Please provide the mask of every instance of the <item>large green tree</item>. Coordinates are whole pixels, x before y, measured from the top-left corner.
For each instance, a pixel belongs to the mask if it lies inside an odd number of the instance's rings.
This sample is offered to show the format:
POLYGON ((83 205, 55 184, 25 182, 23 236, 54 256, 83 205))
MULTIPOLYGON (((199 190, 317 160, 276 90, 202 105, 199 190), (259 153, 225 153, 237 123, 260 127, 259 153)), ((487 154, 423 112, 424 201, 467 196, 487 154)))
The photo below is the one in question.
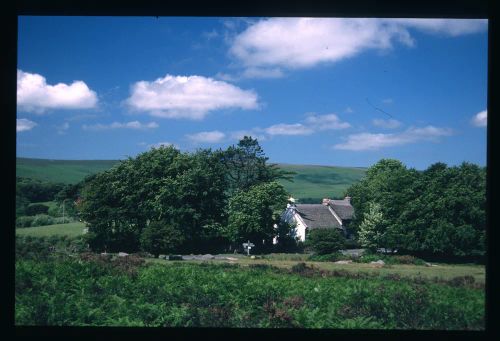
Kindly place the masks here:
POLYGON ((223 151, 219 151, 220 158, 226 170, 226 174, 228 181, 228 191, 231 195, 240 190, 246 190, 255 185, 260 183, 269 182, 282 178, 292 181, 291 176, 294 172, 284 171, 279 169, 276 164, 267 164, 268 158, 256 139, 245 135, 244 138, 240 140, 236 146, 231 146, 223 151))
POLYGON ((240 190, 230 199, 228 207, 228 225, 224 232, 227 238, 237 246, 243 242, 249 240, 255 244, 257 248, 264 249, 271 247, 273 237, 277 234, 274 225, 279 223, 281 213, 286 207, 288 194, 282 186, 274 181, 267 183, 263 183, 250 187, 247 191, 240 190))
POLYGON ((95 176, 82 190, 82 200, 80 206, 82 217, 89 226, 89 235, 90 243, 94 248, 101 249, 131 251, 139 249, 139 239, 143 229, 152 221, 163 221, 179 228, 185 240, 184 248, 192 250, 202 243, 204 227, 213 225, 224 221, 224 213, 226 180, 223 167, 218 161, 218 157, 209 150, 200 150, 192 154, 182 152, 170 146, 157 148, 121 162, 111 169, 95 176))

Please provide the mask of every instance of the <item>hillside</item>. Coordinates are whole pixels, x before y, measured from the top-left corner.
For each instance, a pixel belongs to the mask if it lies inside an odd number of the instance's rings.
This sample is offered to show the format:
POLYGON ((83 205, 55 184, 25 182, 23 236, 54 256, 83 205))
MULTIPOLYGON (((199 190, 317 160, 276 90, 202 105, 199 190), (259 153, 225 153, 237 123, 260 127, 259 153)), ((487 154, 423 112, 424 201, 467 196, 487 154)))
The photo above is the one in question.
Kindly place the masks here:
MULTIPOLYGON (((297 172, 293 182, 281 180, 282 185, 291 193, 293 197, 301 199, 312 198, 319 200, 325 197, 341 197, 343 193, 350 185, 363 177, 365 173, 365 168, 306 165, 278 164, 279 167, 285 170, 297 172)), ((17 176, 33 178, 52 182, 75 183, 83 179, 85 176, 106 170, 110 168, 119 161, 115 160, 56 160, 21 158, 17 158, 16 171, 17 176)))

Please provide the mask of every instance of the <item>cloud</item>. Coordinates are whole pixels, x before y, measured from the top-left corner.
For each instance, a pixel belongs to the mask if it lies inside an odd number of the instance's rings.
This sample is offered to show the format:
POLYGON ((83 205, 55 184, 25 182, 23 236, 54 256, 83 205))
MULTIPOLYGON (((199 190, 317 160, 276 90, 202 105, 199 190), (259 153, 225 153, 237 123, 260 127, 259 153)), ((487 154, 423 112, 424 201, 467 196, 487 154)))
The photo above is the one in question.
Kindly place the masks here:
POLYGON ((334 63, 359 54, 367 50, 386 50, 392 48, 395 41, 411 47, 415 44, 407 28, 415 29, 426 32, 437 33, 453 36, 478 32, 484 30, 486 26, 486 21, 482 20, 408 19, 392 19, 356 18, 271 18, 258 21, 232 39, 229 53, 242 63, 242 66, 250 70, 257 68, 264 68, 271 69, 281 67, 292 69, 306 68, 314 66, 320 63, 334 63))
POLYGON ((81 127, 85 130, 98 131, 102 130, 119 129, 126 129, 141 130, 154 129, 160 127, 156 122, 152 122, 145 124, 141 123, 137 121, 132 121, 126 123, 114 122, 108 125, 102 124, 88 125, 84 125, 81 127))
POLYGON ((186 135, 187 138, 196 143, 214 143, 221 142, 226 136, 226 134, 222 132, 218 131, 207 131, 205 132, 201 132, 193 134, 190 134, 186 135))
POLYGON ((487 125, 487 110, 483 110, 475 115, 474 116, 471 121, 472 124, 477 127, 486 127, 487 125))
POLYGON ((353 113, 354 111, 349 105, 344 111, 344 112, 349 113, 353 113))
POLYGON ((277 68, 264 68, 250 67, 246 69, 245 69, 241 76, 241 77, 246 78, 280 78, 284 76, 284 75, 281 69, 277 68))
POLYGON ((391 134, 382 134, 365 133, 353 134, 348 136, 346 142, 334 145, 334 149, 343 150, 359 151, 372 150, 377 150, 381 148, 389 147, 414 143, 421 141, 438 141, 440 137, 449 136, 453 134, 452 130, 448 128, 440 128, 432 126, 427 126, 423 128, 416 128, 412 127, 403 132, 391 134))
POLYGON ((58 134, 66 134, 66 132, 69 128, 70 126, 68 122, 64 122, 62 125, 58 126, 56 126, 56 127, 58 134))
POLYGON ((264 129, 265 132, 270 135, 310 135, 315 131, 311 128, 299 123, 294 124, 276 124, 264 129))
POLYGON ((311 114, 306 118, 305 123, 306 125, 311 128, 318 131, 329 130, 335 130, 346 129, 352 126, 347 122, 342 122, 336 114, 331 114, 321 115, 311 114))
POLYGON ((234 140, 238 140, 238 141, 244 138, 244 136, 248 136, 260 140, 258 141, 263 141, 267 140, 268 137, 264 134, 264 130, 260 128, 252 128, 254 129, 247 130, 243 130, 233 131, 229 133, 230 138, 234 140))
POLYGON ((384 99, 383 98, 382 103, 387 104, 391 104, 393 103, 393 99, 391 98, 386 98, 388 99, 384 99))
POLYGON ((95 92, 91 90, 83 81, 75 81, 69 85, 63 83, 59 83, 55 85, 47 85, 45 77, 38 74, 30 73, 17 70, 17 105, 19 110, 41 114, 50 109, 81 109, 94 108, 97 103, 97 96, 95 92))
POLYGON ((390 119, 386 120, 382 119, 373 119, 372 122, 373 125, 379 127, 389 129, 394 129, 399 127, 403 124, 401 122, 394 119, 390 119))
POLYGON ((462 35, 471 34, 486 31, 488 23, 487 19, 422 19, 394 19, 394 22, 409 28, 417 29, 427 33, 446 35, 454 37, 462 35))
POLYGON ((28 119, 17 119, 16 124, 16 132, 19 132, 28 131, 35 127, 38 124, 28 119))
POLYGON ((163 78, 159 78, 152 82, 144 81, 139 81, 132 86, 131 95, 126 101, 129 106, 136 110, 149 112, 153 116, 171 118, 182 118, 196 120, 202 119, 211 111, 229 108, 254 109, 258 108, 257 97, 256 93, 251 90, 243 90, 226 82, 200 76, 173 76, 168 74, 163 78))

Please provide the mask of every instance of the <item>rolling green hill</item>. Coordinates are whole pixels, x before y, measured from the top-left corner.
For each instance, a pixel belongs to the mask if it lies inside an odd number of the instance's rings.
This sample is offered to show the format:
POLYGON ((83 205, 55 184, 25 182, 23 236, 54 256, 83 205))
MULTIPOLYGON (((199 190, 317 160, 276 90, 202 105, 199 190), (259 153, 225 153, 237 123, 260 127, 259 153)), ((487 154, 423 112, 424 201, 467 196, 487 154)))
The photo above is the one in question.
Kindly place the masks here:
MULTIPOLYGON (((298 173, 293 178, 293 182, 281 180, 281 184, 291 193, 293 197, 300 199, 309 198, 320 200, 325 197, 334 198, 338 198, 342 197, 344 191, 353 183, 359 180, 365 175, 365 168, 306 165, 278 164, 280 168, 298 173)), ((33 178, 52 182, 75 183, 83 179, 85 176, 106 170, 110 168, 119 161, 115 160, 57 160, 17 158, 16 172, 17 176, 33 178)))

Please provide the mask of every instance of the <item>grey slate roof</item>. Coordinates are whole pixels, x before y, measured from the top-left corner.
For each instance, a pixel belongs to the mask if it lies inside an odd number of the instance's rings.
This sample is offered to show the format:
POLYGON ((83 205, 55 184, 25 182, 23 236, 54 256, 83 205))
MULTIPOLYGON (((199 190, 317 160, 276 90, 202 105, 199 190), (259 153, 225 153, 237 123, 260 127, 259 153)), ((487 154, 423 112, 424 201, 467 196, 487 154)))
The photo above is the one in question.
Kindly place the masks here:
POLYGON ((331 207, 339 217, 343 220, 353 219, 352 218, 354 213, 354 209, 350 203, 346 200, 330 200, 329 204, 331 207))
POLYGON ((333 227, 342 228, 338 221, 330 211, 326 205, 318 204, 297 204, 296 209, 304 221, 308 228, 312 229, 317 228, 331 228, 333 227))

